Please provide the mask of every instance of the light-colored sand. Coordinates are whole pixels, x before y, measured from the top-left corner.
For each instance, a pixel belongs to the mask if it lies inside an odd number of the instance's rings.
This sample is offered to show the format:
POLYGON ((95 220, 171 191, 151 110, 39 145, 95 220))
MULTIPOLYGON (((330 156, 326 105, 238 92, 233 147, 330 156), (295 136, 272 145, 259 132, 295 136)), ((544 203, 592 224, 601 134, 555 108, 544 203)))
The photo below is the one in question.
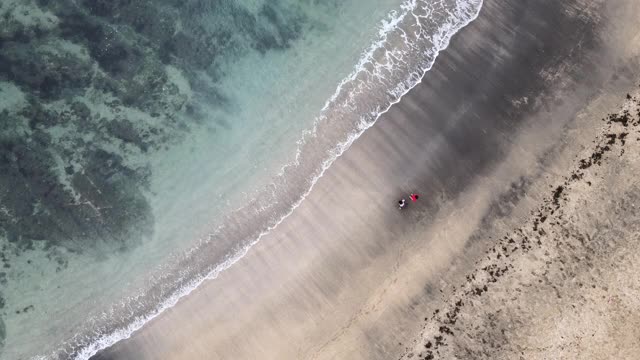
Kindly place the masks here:
MULTIPOLYGON (((490 249, 505 235, 529 221, 531 212, 548 198, 559 181, 578 165, 574 156, 594 150, 593 140, 602 128, 601 118, 618 108, 628 90, 636 86, 640 70, 637 47, 628 44, 640 34, 634 16, 640 9, 640 4, 632 0, 606 5, 598 1, 539 2, 529 5, 522 1, 487 1, 479 18, 457 36, 424 80, 370 130, 321 178, 306 201, 282 224, 253 248, 248 255, 214 280, 208 282, 128 339, 98 356, 103 359, 387 359, 425 355, 425 344, 439 323, 428 319, 436 308, 444 312, 490 249), (418 190, 423 196, 418 203, 401 213, 393 206, 399 195, 418 190), (555 10, 570 13, 557 18, 555 10)), ((509 350, 503 357, 510 358, 524 345, 556 351, 564 344, 558 338, 563 333, 579 345, 589 321, 599 321, 608 307, 633 308, 633 280, 623 274, 638 267, 638 258, 628 257, 599 281, 616 282, 607 293, 618 305, 590 302, 585 317, 569 314, 557 323, 557 307, 580 306, 579 296, 601 296, 601 282, 586 295, 574 291, 581 287, 561 287, 568 295, 545 305, 551 289, 536 286, 541 292, 530 296, 512 287, 513 283, 503 279, 477 300, 478 307, 466 307, 452 331, 457 340, 460 332, 498 331, 480 315, 499 313, 500 324, 520 327, 509 350), (519 296, 515 304, 538 304, 540 311, 517 313, 517 305, 504 306, 510 296, 519 296), (506 290, 493 293, 500 286, 506 290)), ((634 189, 631 183, 616 190, 624 178, 608 183, 617 168, 606 161, 601 166, 607 173, 589 188, 572 188, 567 203, 576 205, 563 216, 581 213, 580 198, 600 205, 600 196, 610 192, 620 197, 634 189)), ((616 258, 615 246, 609 257, 593 260, 591 267, 576 266, 576 282, 591 287, 588 269, 616 258)), ((468 339, 482 351, 488 348, 473 342, 473 337, 461 339, 443 355, 464 358, 468 339)), ((622 338, 612 343, 611 332, 600 329, 597 338, 621 348, 632 349, 638 345, 622 338)), ((619 161, 626 174, 633 174, 638 147, 619 161)), ((552 243, 548 234, 549 243, 512 262, 513 266, 537 268, 526 259, 552 243)), ((599 353, 535 353, 531 349, 526 356, 554 356, 599 353)), ((571 252, 559 253, 555 257, 571 256, 571 252)))
POLYGON ((533 359, 637 359, 640 346, 640 266, 640 165, 640 91, 625 103, 615 119, 621 119, 626 109, 629 115, 629 122, 608 121, 597 137, 597 143, 581 152, 570 173, 559 181, 536 212, 517 229, 506 233, 468 275, 467 279, 426 322, 422 335, 411 344, 404 358, 533 359))

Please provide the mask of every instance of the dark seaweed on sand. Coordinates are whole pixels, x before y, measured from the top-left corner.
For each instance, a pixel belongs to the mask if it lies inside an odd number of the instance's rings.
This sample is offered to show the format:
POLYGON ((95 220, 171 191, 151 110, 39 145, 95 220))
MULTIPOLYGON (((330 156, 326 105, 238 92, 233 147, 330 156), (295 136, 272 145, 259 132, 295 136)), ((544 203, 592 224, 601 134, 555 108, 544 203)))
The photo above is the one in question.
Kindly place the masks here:
MULTIPOLYGON (((578 161, 577 168, 570 176, 566 177, 562 185, 555 187, 543 204, 533 215, 530 220, 531 230, 524 228, 517 229, 499 240, 497 244, 487 251, 489 264, 466 276, 466 289, 454 295, 445 310, 436 309, 430 317, 425 317, 425 322, 434 322, 438 327, 437 335, 425 340, 424 346, 425 350, 416 354, 409 352, 408 357, 415 355, 420 359, 430 359, 441 358, 439 348, 447 345, 445 338, 455 338, 457 319, 465 304, 464 299, 471 297, 480 297, 491 291, 491 284, 496 282, 514 266, 504 260, 506 254, 519 251, 526 253, 534 247, 543 245, 541 236, 547 233, 540 227, 555 213, 555 221, 562 218, 562 208, 564 197, 571 188, 581 183, 591 187, 591 182, 584 179, 584 171, 594 164, 600 164, 605 160, 605 154, 615 146, 623 151, 630 131, 615 129, 611 126, 618 123, 623 129, 627 129, 631 126, 637 126, 640 122, 640 99, 634 99, 630 95, 626 98, 635 106, 638 112, 638 117, 633 117, 628 110, 609 115, 605 120, 608 125, 604 131, 602 138, 588 157, 578 161), (484 273, 482 278, 479 273, 484 273)), ((480 339, 484 347, 492 349, 498 349, 504 344, 508 342, 506 335, 509 330, 502 328, 500 332, 500 339, 484 337, 480 339)), ((494 318, 494 314, 487 314, 488 321, 487 326, 492 329, 499 327, 494 318)), ((544 277, 538 282, 547 282, 554 290, 557 297, 562 298, 559 289, 544 277)), ((578 241, 582 242, 583 246, 589 246, 586 242, 591 239, 577 236, 578 241)), ((477 350, 465 349, 470 357, 477 350)), ((553 241, 563 241, 559 239, 549 239, 553 241)), ((465 329, 459 329, 463 334, 465 329)), ((579 288, 584 285, 579 283, 579 288)), ((547 267, 551 264, 547 261, 547 267)))

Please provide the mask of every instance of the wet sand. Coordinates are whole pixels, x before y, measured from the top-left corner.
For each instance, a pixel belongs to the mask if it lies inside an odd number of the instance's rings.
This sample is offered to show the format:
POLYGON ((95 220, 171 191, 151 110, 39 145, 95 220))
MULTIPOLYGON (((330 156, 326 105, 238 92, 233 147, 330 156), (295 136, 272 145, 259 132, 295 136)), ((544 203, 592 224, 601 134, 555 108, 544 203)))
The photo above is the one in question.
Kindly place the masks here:
MULTIPOLYGON (((640 30, 634 17, 640 10, 640 2, 620 0, 611 5, 601 1, 499 1, 486 1, 478 19, 455 36, 426 77, 353 145, 327 172, 300 207, 229 270, 205 284, 126 340, 94 357, 100 359, 388 359, 404 357, 476 358, 493 354, 511 359, 528 347, 544 348, 563 345, 556 335, 585 327, 575 316, 559 324, 543 312, 521 313, 533 301, 543 305, 548 290, 540 285, 524 291, 511 280, 497 280, 484 287, 487 276, 467 281, 498 255, 492 250, 503 245, 505 236, 533 222, 541 207, 563 206, 552 194, 580 166, 578 160, 598 150, 593 142, 608 124, 600 120, 620 107, 628 93, 638 88, 640 30), (422 194, 421 200, 401 212, 394 207, 398 198, 413 191, 422 194), (482 291, 476 300, 463 298, 471 283, 482 291), (500 344, 501 353, 481 341, 487 337, 500 344), (447 326, 447 313, 466 318, 447 326), (514 327, 529 332, 511 338, 514 327), (500 312, 496 326, 486 319, 500 312), (505 306, 515 296, 517 305, 505 306)), ((588 201, 563 215, 578 214, 586 207, 599 205, 604 188, 622 200, 638 189, 630 182, 618 189, 606 179, 574 189, 566 197, 588 201)), ((587 277, 590 268, 615 258, 580 248, 565 247, 563 262, 589 254, 592 266, 574 266, 575 277, 587 277)), ((552 232, 533 250, 509 253, 510 269, 524 268, 527 257, 554 247, 552 232)), ((555 286, 563 299, 574 299, 580 287, 555 286)), ((629 266, 612 270, 608 276, 634 271, 639 260, 628 257, 629 266)), ((606 168, 610 178, 622 167, 603 160, 598 167, 606 168)), ((636 148, 629 148, 621 162, 634 163, 636 148)), ((638 350, 638 343, 620 340, 615 346, 638 350)), ((628 300, 639 288, 620 283, 628 300)), ((561 284, 562 276, 547 277, 550 284, 561 284)), ((602 305, 598 299, 590 309, 596 315, 602 305)), ((538 352, 535 356, 554 357, 558 354, 538 352)), ((633 322, 633 318, 620 317, 619 322, 633 322)), ((544 271, 540 263, 530 271, 544 271)), ((622 175, 632 177, 630 166, 622 175)), ((585 287, 596 283, 580 280, 585 287)), ((613 334, 601 332, 602 339, 613 334)), ((619 136, 623 129, 612 129, 619 136)))

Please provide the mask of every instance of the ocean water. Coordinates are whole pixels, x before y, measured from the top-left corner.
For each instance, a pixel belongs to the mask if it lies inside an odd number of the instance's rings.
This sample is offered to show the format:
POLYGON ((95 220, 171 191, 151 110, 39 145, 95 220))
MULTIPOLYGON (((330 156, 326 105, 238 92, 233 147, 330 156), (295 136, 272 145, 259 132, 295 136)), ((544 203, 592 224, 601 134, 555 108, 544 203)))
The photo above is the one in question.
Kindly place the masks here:
POLYGON ((482 0, 244 0, 128 1, 110 0, 0 0, 0 239, 2 267, 0 274, 0 359, 87 359, 97 351, 128 336, 199 285, 230 266, 297 207, 331 163, 387 109, 422 79, 453 34, 477 16, 482 0))

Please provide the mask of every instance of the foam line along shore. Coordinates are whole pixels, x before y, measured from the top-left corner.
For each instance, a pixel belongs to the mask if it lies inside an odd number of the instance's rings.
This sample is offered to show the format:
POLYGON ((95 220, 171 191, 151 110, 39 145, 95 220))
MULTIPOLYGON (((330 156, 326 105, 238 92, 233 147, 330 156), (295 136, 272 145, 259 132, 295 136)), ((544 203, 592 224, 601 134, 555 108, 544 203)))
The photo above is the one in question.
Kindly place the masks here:
MULTIPOLYGON (((223 225, 201 245, 206 249, 207 244, 218 245, 221 237, 234 238, 232 250, 227 253, 223 261, 214 267, 193 265, 193 258, 188 258, 180 267, 182 276, 186 267, 197 268, 198 275, 189 274, 176 290, 147 315, 111 333, 107 330, 104 335, 78 353, 78 358, 83 359, 120 340, 128 338, 135 331, 189 294, 206 280, 213 279, 246 255, 250 248, 288 217, 304 200, 318 180, 338 157, 342 155, 358 138, 420 81, 433 64, 439 52, 448 46, 450 38, 460 29, 475 19, 481 6, 481 2, 476 3, 463 1, 446 3, 452 9, 438 9, 450 16, 437 19, 429 17, 429 12, 422 14, 428 6, 423 2, 410 1, 403 3, 400 13, 392 12, 380 28, 378 39, 361 57, 353 72, 341 82, 335 92, 323 107, 323 113, 300 141, 294 162, 283 166, 275 182, 269 186, 267 191, 258 194, 244 207, 233 212, 229 217, 236 227, 228 229, 223 225), (250 228, 257 232, 235 239, 246 231, 237 227, 247 227, 245 222, 236 222, 238 217, 253 223, 263 223, 266 228, 250 228), (375 88, 382 95, 379 105, 361 100, 364 110, 357 105, 359 96, 373 98, 375 88), (407 22, 407 18, 418 19, 436 28, 422 29, 420 22, 407 22), (399 36, 409 31, 416 31, 415 40, 399 36), (413 60, 396 64, 391 61, 394 57, 396 61, 406 58, 413 60), (402 43, 394 43, 398 37, 402 38, 402 43), (390 76, 383 76, 386 68, 390 76), (348 103, 341 103, 344 98, 349 99, 348 103)), ((207 258, 205 263, 210 264, 212 259, 207 258)), ((190 253, 202 251, 191 249, 190 253)))
POLYGON ((418 81, 456 30, 473 19, 481 2, 357 1, 334 4, 301 4, 286 1, 238 3, 220 7, 196 0, 177 7, 169 1, 138 5, 125 2, 98 3, 73 1, 26 3, 11 1, 3 4, 2 66, 3 116, 3 188, 16 188, 13 193, 2 192, 2 240, 4 268, 2 296, 2 353, 13 358, 43 353, 64 358, 88 354, 129 334, 206 279, 212 277, 244 255, 249 247, 292 212, 331 163, 383 112, 418 81), (354 16, 366 10, 368 17, 354 16))
POLYGON ((422 81, 381 117, 321 176, 299 207, 233 266, 202 286, 130 338, 99 354, 95 358, 152 358, 161 354, 170 358, 318 358, 388 359, 392 353, 401 356, 408 334, 421 327, 424 315, 449 292, 456 276, 470 268, 492 240, 482 235, 493 222, 515 223, 545 189, 544 175, 555 171, 555 156, 565 159, 583 143, 592 141, 587 130, 595 123, 583 121, 584 135, 576 136, 577 114, 601 93, 623 92, 636 85, 617 67, 618 55, 631 70, 633 53, 624 53, 619 45, 629 39, 622 34, 633 27, 629 21, 617 22, 611 14, 616 6, 595 2, 522 2, 502 1, 484 4, 477 19, 461 30, 422 81), (430 195, 423 207, 400 217, 393 205, 399 196, 415 189, 430 195), (603 41, 611 36, 621 42, 603 41), (522 188, 529 196, 519 195, 522 188))

